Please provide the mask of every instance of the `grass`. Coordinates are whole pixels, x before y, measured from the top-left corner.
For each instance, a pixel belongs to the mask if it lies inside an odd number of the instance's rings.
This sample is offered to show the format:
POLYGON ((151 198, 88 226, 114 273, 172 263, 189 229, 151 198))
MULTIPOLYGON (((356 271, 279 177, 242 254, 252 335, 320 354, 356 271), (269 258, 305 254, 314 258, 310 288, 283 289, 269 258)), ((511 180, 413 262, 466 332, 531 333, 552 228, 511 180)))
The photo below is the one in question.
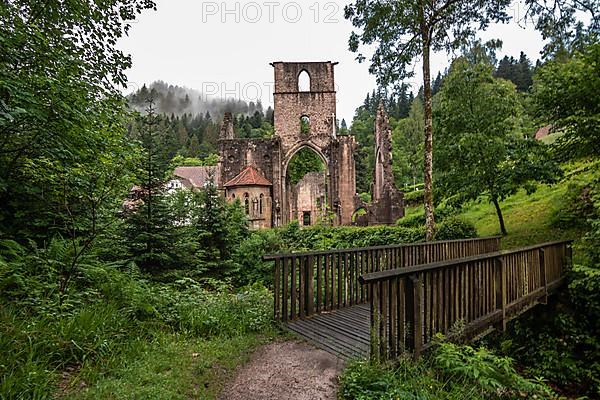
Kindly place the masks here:
MULTIPOLYGON (((559 211, 567 190, 567 185, 563 183, 552 185, 539 185, 537 190, 529 195, 523 190, 501 202, 501 206, 508 234, 502 240, 503 249, 515 248, 554 240, 573 238, 579 234, 571 229, 562 229, 553 224, 553 218, 559 211)), ((497 214, 494 207, 491 203, 482 200, 470 203, 459 216, 474 224, 478 232, 482 236, 501 235, 497 214)))
MULTIPOLYGON (((591 170, 598 167, 599 162, 580 162, 564 166, 565 176, 561 181, 553 185, 539 184, 535 193, 527 194, 524 189, 509 197, 500 203, 508 233, 502 240, 503 249, 511 249, 548 241, 579 238, 582 232, 571 224, 561 222, 561 216, 568 205, 571 186, 583 182, 589 182, 592 174, 591 170)), ((497 215, 494 206, 485 199, 479 199, 466 204, 458 215, 475 226, 480 236, 492 236, 501 234, 497 215)), ((406 217, 418 215, 423 213, 422 206, 406 208, 406 217)))
POLYGON ((125 362, 123 366, 114 372, 100 372, 97 367, 88 369, 84 367, 76 376, 69 377, 68 383, 63 383, 64 391, 56 396, 71 399, 186 399, 190 398, 213 399, 218 395, 227 381, 231 379, 236 368, 247 361, 256 347, 274 339, 278 335, 274 332, 263 334, 248 334, 230 338, 217 338, 206 340, 183 335, 164 334, 141 346, 136 356, 125 362))

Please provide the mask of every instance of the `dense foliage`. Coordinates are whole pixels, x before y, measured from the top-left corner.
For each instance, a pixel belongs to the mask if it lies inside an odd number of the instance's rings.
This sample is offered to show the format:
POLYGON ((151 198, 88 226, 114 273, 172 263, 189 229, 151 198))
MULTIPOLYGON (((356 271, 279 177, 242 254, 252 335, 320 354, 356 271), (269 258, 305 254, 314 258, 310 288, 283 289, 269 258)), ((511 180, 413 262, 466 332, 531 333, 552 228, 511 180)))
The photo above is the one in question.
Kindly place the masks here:
POLYGON ((552 125, 553 130, 562 134, 558 141, 558 148, 559 154, 563 160, 575 157, 588 156, 599 156, 600 149, 600 43, 595 43, 586 47, 581 53, 577 52, 568 60, 556 59, 548 63, 536 73, 533 88, 533 101, 537 115, 543 121, 552 125))
POLYGON ((458 345, 441 341, 426 359, 416 362, 403 357, 395 366, 380 365, 367 362, 356 362, 350 365, 341 377, 340 397, 347 400, 404 399, 479 399, 545 398, 549 399, 554 397, 552 391, 543 383, 523 378, 515 369, 513 359, 497 356, 484 348, 475 348, 465 345, 458 345))
POLYGON ((156 284, 146 279, 134 265, 109 265, 89 256, 82 265, 73 285, 61 296, 59 285, 62 265, 71 250, 68 241, 54 240, 48 248, 25 248, 12 241, 0 242, 0 299, 2 306, 0 313, 0 344, 3 350, 2 355, 0 398, 45 398, 52 397, 62 370, 102 369, 109 374, 123 366, 127 361, 141 355, 145 345, 166 332, 178 332, 185 335, 196 335, 207 338, 214 336, 225 337, 263 331, 271 326, 271 294, 260 286, 248 287, 233 293, 226 285, 210 292, 192 279, 179 279, 168 284, 156 284))
POLYGON ((515 87, 511 82, 492 77, 492 65, 488 61, 470 62, 466 56, 455 60, 439 94, 434 109, 435 114, 437 146, 434 152, 436 161, 436 181, 443 198, 457 205, 484 196, 496 207, 501 233, 507 234, 499 202, 523 187, 533 190, 535 180, 551 184, 560 173, 558 166, 553 163, 547 148, 522 131, 522 111, 515 87))

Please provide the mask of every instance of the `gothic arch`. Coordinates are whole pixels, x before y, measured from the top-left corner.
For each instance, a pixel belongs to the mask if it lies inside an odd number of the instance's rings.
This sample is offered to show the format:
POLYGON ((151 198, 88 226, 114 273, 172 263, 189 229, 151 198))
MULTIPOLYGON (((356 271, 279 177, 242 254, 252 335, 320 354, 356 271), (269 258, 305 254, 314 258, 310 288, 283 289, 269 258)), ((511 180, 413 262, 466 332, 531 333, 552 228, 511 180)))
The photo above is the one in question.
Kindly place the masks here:
POLYGON ((282 160, 282 175, 284 179, 287 174, 289 164, 293 158, 301 149, 306 148, 310 149, 320 157, 326 168, 327 176, 329 176, 329 167, 330 167, 328 158, 324 155, 323 151, 319 147, 314 144, 310 142, 302 142, 296 144, 288 153, 282 160))

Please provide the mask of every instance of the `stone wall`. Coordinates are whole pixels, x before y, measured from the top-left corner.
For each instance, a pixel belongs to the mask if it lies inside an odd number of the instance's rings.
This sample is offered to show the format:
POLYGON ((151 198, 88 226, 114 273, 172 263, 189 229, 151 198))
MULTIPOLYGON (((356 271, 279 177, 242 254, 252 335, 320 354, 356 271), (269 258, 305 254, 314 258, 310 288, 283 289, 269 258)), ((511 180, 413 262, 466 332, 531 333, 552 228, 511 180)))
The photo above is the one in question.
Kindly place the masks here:
POLYGON ((311 225, 320 209, 332 211, 336 216, 334 224, 350 224, 356 203, 355 198, 356 193, 354 155, 356 143, 352 136, 336 137, 335 127, 336 115, 336 94, 334 82, 334 66, 338 63, 326 62, 315 62, 293 63, 276 62, 271 64, 274 69, 275 82, 274 99, 274 137, 270 139, 235 139, 231 114, 225 114, 220 135, 219 182, 223 185, 235 177, 247 166, 253 166, 273 184, 269 192, 271 214, 270 223, 272 227, 282 225, 293 219, 299 209, 311 213, 311 225), (286 183, 287 166, 297 151, 307 146, 321 156, 328 169, 318 178, 323 182, 317 186, 314 175, 308 174, 300 187, 302 193, 299 198, 286 183), (299 76, 304 70, 310 76, 310 91, 300 91, 298 85, 299 76), (301 117, 308 117, 310 126, 307 132, 301 132, 301 117), (305 198, 312 203, 311 207, 304 203, 305 198), (321 204, 317 205, 317 197, 321 204))
POLYGON ((327 198, 326 189, 326 174, 322 172, 309 172, 295 185, 291 185, 287 191, 290 205, 289 216, 289 220, 298 220, 301 225, 305 225, 303 218, 304 213, 309 213, 310 217, 310 221, 309 225, 315 225, 326 212, 326 202, 327 198))
MULTIPOLYGON (((367 211, 366 217, 369 225, 389 224, 393 224, 400 218, 404 216, 404 202, 403 193, 398 190, 395 185, 392 167, 392 153, 391 130, 387 114, 382 103, 380 103, 376 116, 375 127, 375 165, 373 177, 372 194, 372 202, 365 207, 367 211)), ((359 219, 360 224, 364 224, 364 217, 359 219)))
POLYGON ((251 229, 272 228, 272 216, 273 212, 272 205, 272 199, 270 193, 270 188, 265 186, 239 186, 225 189, 225 194, 227 201, 232 202, 239 199, 246 213, 251 229))
POLYGON ((263 174, 269 181, 273 182, 276 172, 274 166, 281 164, 278 139, 220 139, 219 144, 220 149, 221 181, 223 184, 232 179, 248 166, 253 166, 263 174))

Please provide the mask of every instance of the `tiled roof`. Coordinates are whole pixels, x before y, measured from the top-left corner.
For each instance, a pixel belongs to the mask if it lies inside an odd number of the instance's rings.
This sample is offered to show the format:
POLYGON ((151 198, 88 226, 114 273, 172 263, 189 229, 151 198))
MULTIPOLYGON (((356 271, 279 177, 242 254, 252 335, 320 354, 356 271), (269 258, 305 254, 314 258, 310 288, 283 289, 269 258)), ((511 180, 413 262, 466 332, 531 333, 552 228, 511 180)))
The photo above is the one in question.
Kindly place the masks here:
POLYGON ((544 137, 549 135, 551 133, 553 126, 551 125, 546 125, 546 126, 539 128, 535 135, 535 139, 539 139, 538 140, 544 137))
POLYGON ((251 166, 248 166, 240 173, 235 177, 223 185, 226 187, 241 186, 270 186, 273 184, 268 180, 255 168, 251 166))
POLYGON ((217 184, 218 175, 215 167, 211 167, 203 166, 191 167, 183 166, 176 168, 173 174, 177 177, 182 178, 184 186, 189 186, 185 183, 189 183, 194 188, 200 188, 205 186, 205 185, 211 178, 215 180, 214 183, 217 184))

